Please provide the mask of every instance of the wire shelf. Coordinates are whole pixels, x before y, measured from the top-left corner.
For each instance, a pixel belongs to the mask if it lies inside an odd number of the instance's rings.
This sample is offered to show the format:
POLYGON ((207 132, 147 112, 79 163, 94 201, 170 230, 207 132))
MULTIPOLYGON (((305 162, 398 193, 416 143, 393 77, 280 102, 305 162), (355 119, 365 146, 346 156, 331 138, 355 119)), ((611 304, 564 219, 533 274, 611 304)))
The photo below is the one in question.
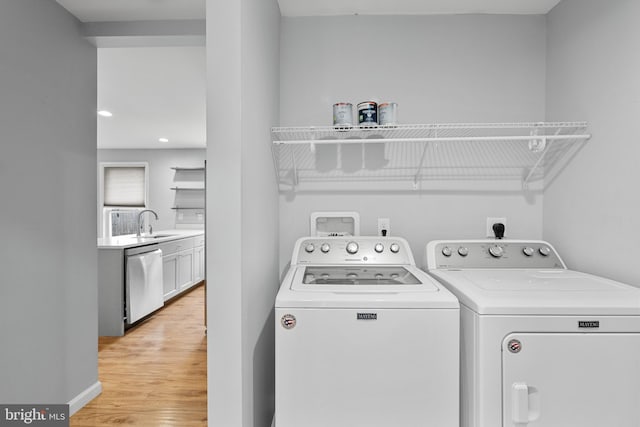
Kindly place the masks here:
POLYGON ((203 187, 171 187, 170 190, 185 191, 203 191, 206 189, 203 187))
POLYGON ((530 183, 547 181, 561 170, 591 136, 586 132, 587 122, 519 123, 402 125, 391 127, 337 129, 333 127, 286 127, 272 128, 272 146, 277 178, 282 189, 296 188, 299 184, 309 182, 377 181, 410 181, 414 189, 423 181, 480 180, 494 181, 518 180, 525 189, 530 183))

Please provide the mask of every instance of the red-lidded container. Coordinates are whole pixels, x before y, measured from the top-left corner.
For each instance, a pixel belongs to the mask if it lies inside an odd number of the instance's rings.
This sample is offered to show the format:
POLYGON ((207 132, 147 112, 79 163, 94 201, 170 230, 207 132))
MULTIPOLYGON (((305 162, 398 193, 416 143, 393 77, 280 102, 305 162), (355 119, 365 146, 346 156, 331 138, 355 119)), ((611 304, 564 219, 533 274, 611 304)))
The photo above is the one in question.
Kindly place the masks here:
POLYGON ((333 105, 333 123, 335 127, 344 128, 348 128, 352 127, 353 123, 353 109, 351 103, 337 103, 333 105))
POLYGON ((379 122, 380 126, 393 126, 397 125, 397 103, 390 102, 380 103, 378 107, 379 122))

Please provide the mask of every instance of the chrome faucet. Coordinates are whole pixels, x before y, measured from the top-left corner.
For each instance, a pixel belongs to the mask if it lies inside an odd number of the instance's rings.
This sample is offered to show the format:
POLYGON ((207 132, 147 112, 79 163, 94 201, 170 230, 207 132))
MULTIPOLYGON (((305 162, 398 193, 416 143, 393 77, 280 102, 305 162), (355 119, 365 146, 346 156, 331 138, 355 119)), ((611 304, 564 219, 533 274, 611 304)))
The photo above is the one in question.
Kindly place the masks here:
POLYGON ((140 211, 137 218, 137 224, 136 222, 137 228, 137 232, 136 237, 141 237, 141 220, 142 216, 145 212, 149 212, 154 214, 156 220, 158 220, 158 216, 156 212, 150 209, 145 209, 141 211, 140 211))

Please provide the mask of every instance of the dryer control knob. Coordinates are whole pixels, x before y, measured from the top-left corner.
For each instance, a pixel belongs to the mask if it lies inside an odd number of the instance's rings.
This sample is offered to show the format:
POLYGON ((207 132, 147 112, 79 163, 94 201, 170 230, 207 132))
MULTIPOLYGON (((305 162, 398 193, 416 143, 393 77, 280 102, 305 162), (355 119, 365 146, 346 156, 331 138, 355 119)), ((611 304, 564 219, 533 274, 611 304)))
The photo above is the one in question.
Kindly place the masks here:
POLYGON ((305 251, 308 253, 312 253, 315 249, 315 245, 312 243, 310 243, 305 246, 305 251))
POLYGON ((327 243, 323 243, 320 248, 323 253, 328 253, 330 250, 330 245, 327 243))
POLYGON ((458 250, 458 254, 463 257, 466 257, 469 253, 469 251, 467 247, 459 247, 458 250))
POLYGON ((527 257, 531 257, 534 253, 534 249, 531 247, 525 247, 524 249, 523 247, 523 252, 527 257))
POLYGON ((549 247, 544 246, 539 248, 539 252, 541 255, 546 257, 547 256, 551 253, 551 251, 549 247))
POLYGON ((450 257, 452 254, 452 249, 446 246, 441 250, 442 254, 446 257, 450 257))
POLYGON ((504 254, 504 249, 500 246, 497 245, 490 247, 489 250, 490 255, 496 258, 499 258, 503 256, 504 254))
POLYGON ((352 241, 348 243, 347 242, 346 251, 350 254, 354 254, 358 252, 359 247, 357 243, 352 241))
POLYGON ((400 246, 396 243, 392 243, 390 246, 390 251, 393 253, 398 253, 400 249, 400 246))
POLYGON ((379 243, 377 243, 374 247, 375 252, 380 253, 382 253, 384 249, 384 248, 383 244, 379 243))

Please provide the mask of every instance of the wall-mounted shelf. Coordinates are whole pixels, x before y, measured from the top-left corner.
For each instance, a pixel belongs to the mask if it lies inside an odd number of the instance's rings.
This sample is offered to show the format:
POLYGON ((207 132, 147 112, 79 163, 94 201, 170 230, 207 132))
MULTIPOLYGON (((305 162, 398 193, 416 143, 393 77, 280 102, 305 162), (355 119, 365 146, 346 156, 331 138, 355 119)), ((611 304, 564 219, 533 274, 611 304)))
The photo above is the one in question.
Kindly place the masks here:
POLYGON ((176 211, 176 228, 188 227, 191 228, 204 226, 204 219, 206 188, 206 171, 205 167, 181 167, 178 166, 170 168, 175 171, 172 186, 170 190, 174 191, 174 200, 172 209, 176 211))
POLYGON ((192 187, 172 187, 171 190, 182 191, 204 191, 205 189, 206 188, 192 187))
POLYGON ((171 167, 171 169, 178 171, 203 171, 206 169, 203 167, 171 167))
POLYGON ((517 181, 526 189, 531 183, 548 181, 563 168, 590 137, 586 122, 539 123, 439 124, 423 125, 401 125, 389 127, 337 129, 333 127, 272 127, 272 147, 277 177, 281 190, 296 189, 302 184, 311 183, 355 181, 389 181, 410 183, 408 188, 419 189, 422 182, 460 180, 483 181, 517 181))

